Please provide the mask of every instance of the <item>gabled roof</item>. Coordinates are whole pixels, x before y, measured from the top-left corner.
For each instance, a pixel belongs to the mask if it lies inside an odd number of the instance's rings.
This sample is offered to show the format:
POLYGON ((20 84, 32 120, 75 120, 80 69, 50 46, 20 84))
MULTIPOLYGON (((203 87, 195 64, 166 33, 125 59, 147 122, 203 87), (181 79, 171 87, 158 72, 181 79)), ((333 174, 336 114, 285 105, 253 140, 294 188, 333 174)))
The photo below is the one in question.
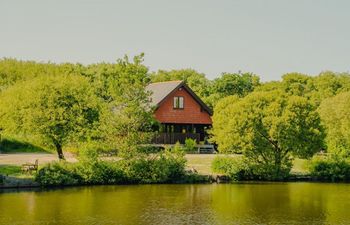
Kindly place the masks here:
POLYGON ((211 116, 212 115, 212 111, 185 83, 184 81, 178 80, 176 81, 170 81, 153 83, 149 84, 146 88, 146 91, 150 91, 152 93, 151 96, 151 104, 154 106, 159 107, 162 102, 171 94, 177 90, 181 87, 185 88, 190 95, 202 106, 204 110, 208 112, 211 116))

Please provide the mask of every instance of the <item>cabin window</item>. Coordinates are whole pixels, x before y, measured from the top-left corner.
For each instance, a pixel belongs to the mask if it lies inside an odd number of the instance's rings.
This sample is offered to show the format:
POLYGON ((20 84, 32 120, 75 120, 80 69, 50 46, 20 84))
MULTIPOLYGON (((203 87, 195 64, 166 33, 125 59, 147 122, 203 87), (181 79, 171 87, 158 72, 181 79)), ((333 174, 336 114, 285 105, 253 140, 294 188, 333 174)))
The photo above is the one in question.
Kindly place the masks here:
POLYGON ((184 97, 182 97, 176 96, 175 98, 174 96, 173 108, 176 109, 183 109, 184 107, 184 97))

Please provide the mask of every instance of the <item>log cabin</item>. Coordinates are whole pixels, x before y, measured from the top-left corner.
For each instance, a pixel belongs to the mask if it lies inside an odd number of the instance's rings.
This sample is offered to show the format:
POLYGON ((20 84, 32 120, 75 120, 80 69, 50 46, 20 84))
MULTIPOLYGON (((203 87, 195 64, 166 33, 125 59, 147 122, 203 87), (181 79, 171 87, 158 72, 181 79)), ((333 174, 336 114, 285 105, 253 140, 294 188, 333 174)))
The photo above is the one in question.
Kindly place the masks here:
POLYGON ((167 82, 152 83, 146 87, 146 90, 151 92, 151 104, 155 107, 154 116, 156 120, 160 123, 159 131, 157 137, 153 140, 154 144, 174 144, 177 142, 184 144, 185 140, 188 138, 194 139, 198 144, 203 144, 206 142, 207 136, 206 130, 212 126, 212 111, 183 81, 169 81, 167 82))

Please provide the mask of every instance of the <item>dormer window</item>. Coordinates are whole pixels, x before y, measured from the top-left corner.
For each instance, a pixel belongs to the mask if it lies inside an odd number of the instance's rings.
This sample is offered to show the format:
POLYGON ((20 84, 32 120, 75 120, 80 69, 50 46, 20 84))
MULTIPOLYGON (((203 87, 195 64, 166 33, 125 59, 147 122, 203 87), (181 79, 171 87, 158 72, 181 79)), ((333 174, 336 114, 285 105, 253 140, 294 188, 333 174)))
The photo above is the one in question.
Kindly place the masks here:
POLYGON ((176 96, 175 98, 174 96, 173 107, 175 109, 184 109, 184 97, 176 96))

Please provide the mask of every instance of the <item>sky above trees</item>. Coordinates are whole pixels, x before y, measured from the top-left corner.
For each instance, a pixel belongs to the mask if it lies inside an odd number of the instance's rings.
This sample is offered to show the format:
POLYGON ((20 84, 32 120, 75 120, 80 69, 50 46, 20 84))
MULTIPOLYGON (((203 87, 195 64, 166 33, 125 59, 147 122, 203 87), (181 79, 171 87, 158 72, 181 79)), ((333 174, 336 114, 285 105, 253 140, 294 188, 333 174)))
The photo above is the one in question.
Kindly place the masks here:
POLYGON ((1 30, 0 57, 14 57, 18 59, 63 62, 80 62, 84 64, 103 61, 112 62, 126 54, 135 55, 145 52, 145 64, 149 66, 150 70, 192 68, 206 74, 211 80, 224 72, 250 72, 260 75, 262 81, 277 80, 284 74, 290 72, 298 72, 316 75, 320 72, 326 70, 345 72, 350 70, 348 53, 350 49, 350 29, 348 25, 350 2, 345 0, 327 1, 289 1, 285 0, 247 1, 233 1, 229 0, 215 1, 208 0, 176 1, 148 0, 114 1, 110 0, 98 1, 87 0, 37 1, 4 0, 0 2, 0 24, 1 30))

